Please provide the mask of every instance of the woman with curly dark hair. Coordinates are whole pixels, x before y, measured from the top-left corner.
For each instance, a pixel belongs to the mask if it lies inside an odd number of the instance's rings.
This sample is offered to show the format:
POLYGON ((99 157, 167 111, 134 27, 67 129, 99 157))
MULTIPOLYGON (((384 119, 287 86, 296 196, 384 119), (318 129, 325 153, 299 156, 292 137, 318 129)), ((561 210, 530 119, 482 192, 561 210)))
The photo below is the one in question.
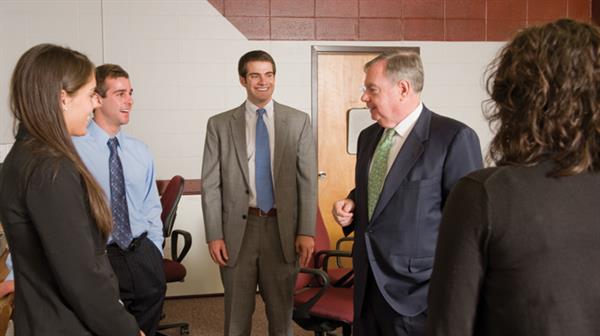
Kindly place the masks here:
POLYGON ((478 171, 461 180, 451 192, 443 214, 429 296, 428 335, 545 335, 600 335, 600 207, 597 200, 600 189, 600 32, 596 26, 564 19, 546 25, 525 29, 504 47, 489 71, 488 88, 491 98, 485 115, 496 132, 487 157, 497 166, 478 171))

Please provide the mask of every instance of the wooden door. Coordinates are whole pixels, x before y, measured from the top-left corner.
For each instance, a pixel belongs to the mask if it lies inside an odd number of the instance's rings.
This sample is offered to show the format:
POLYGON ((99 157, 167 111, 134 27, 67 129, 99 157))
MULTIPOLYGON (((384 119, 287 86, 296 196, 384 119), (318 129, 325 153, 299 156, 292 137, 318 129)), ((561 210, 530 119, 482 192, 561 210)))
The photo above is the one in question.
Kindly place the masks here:
MULTIPOLYGON (((316 129, 319 179, 318 186, 318 201, 333 249, 336 241, 343 236, 342 230, 335 222, 331 213, 332 206, 335 201, 346 197, 348 193, 354 186, 354 174, 356 155, 348 153, 348 110, 355 108, 362 108, 366 107, 364 103, 360 101, 361 91, 365 75, 363 70, 364 64, 375 57, 381 52, 393 48, 379 47, 313 47, 313 124, 316 129)), ((343 249, 350 249, 349 245, 343 249)), ((366 109, 363 113, 369 113, 366 109)))

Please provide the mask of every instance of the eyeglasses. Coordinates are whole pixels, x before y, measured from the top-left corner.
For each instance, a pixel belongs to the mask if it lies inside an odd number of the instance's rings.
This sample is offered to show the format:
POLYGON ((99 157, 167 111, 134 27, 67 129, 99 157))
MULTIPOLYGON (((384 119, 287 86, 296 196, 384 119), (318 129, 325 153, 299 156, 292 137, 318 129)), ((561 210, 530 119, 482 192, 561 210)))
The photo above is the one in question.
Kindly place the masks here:
POLYGON ((380 92, 380 88, 373 86, 365 87, 367 86, 362 85, 360 88, 360 94, 363 95, 363 94, 376 95, 380 92))

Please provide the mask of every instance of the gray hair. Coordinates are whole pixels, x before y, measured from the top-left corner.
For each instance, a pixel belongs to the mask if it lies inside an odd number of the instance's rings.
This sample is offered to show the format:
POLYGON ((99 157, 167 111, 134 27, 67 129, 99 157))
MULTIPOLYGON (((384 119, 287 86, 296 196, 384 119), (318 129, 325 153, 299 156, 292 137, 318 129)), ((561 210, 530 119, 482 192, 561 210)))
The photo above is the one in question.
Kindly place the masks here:
POLYGON ((387 61, 386 68, 386 75, 389 80, 393 82, 397 82, 401 80, 408 80, 413 86, 415 92, 419 93, 422 91, 424 84, 424 73, 423 66, 419 53, 412 51, 388 51, 382 53, 364 65, 364 70, 365 72, 373 65, 378 62, 383 60, 387 61))

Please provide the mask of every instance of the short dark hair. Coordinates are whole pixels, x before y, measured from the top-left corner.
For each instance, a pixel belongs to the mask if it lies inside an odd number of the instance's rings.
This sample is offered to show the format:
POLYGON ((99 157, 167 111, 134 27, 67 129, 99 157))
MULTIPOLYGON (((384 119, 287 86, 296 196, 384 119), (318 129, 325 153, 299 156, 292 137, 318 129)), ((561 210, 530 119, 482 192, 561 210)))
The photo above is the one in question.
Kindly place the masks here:
POLYGON ((102 97, 106 97, 106 93, 107 89, 105 82, 107 78, 129 78, 129 74, 120 66, 115 64, 103 64, 103 65, 96 67, 95 73, 96 79, 96 93, 102 97))
POLYGON ((238 65, 238 73, 240 77, 246 77, 247 73, 247 64, 250 62, 257 61, 268 62, 272 64, 273 70, 273 74, 277 73, 276 72, 276 66, 274 61, 270 54, 262 50, 255 50, 248 52, 242 56, 239 60, 238 65))
POLYGON ((550 175, 556 177, 573 175, 586 171, 600 171, 600 94, 598 90, 600 83, 600 31, 596 26, 568 19, 562 19, 545 25, 524 29, 505 45, 488 69, 487 88, 491 98, 484 106, 485 116, 496 133, 490 145, 488 159, 499 165, 513 165, 530 166, 548 159, 556 163, 555 168, 550 175))

